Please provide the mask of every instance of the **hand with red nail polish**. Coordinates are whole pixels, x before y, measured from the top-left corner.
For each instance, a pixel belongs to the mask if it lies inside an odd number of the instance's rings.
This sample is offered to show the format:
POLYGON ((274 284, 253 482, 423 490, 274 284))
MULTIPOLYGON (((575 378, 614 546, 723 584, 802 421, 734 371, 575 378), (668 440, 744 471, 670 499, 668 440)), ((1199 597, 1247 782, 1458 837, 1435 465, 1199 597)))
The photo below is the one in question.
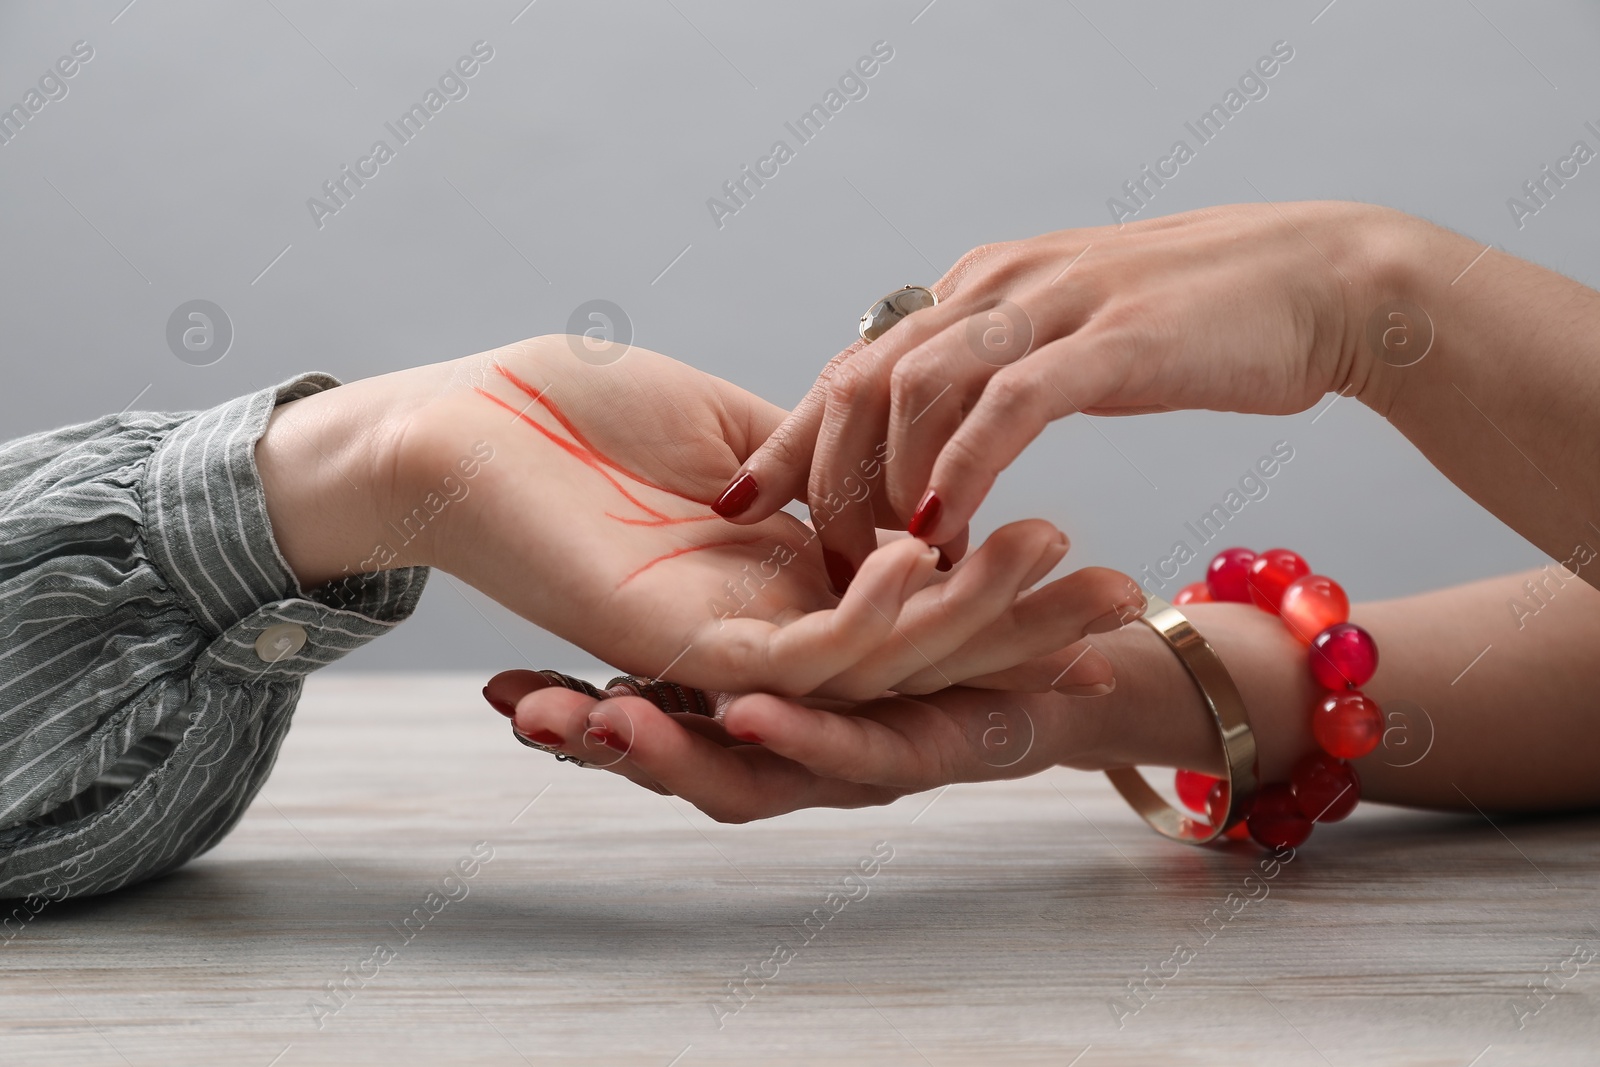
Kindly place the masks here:
MULTIPOLYGON (((526 672, 508 672, 489 681, 490 695, 517 707, 517 726, 524 734, 583 735, 586 750, 567 745, 563 750, 650 789, 679 796, 720 821, 742 822, 812 806, 855 807, 888 803, 902 796, 959 782, 1016 778, 1061 765, 1098 770, 1132 757, 1146 763, 1186 758, 1203 767, 1216 749, 1214 726, 1183 668, 1160 638, 1143 626, 1102 635, 1105 651, 1075 652, 1072 664, 1057 668, 1057 687, 1033 693, 953 687, 919 696, 886 696, 853 703, 747 695, 707 694, 701 705, 719 709, 715 718, 682 712, 682 703, 662 698, 661 706, 633 695, 596 697, 555 687, 527 691, 526 672), (1127 685, 1116 686, 1117 672, 1127 675, 1127 685)), ((1080 628, 1095 620, 1079 617, 1080 628)))
MULTIPOLYGON (((517 729, 578 736, 597 713, 630 743, 625 757, 597 743, 586 758, 614 759, 608 769, 654 791, 674 793, 722 822, 745 822, 810 807, 863 808, 954 783, 1022 777, 1047 768, 1174 767, 1215 775, 1223 770, 1215 718, 1180 656, 1148 625, 1118 625, 1084 613, 1077 622, 1089 636, 1059 650, 1055 674, 1039 692, 951 687, 916 696, 890 695, 852 702, 715 693, 695 705, 716 708, 716 718, 666 710, 638 697, 606 698, 550 687, 531 692, 521 671, 491 678, 488 694, 517 708, 517 729)), ((1503 606, 1537 570, 1417 596, 1351 606, 1350 615, 1389 649, 1404 648, 1362 689, 1380 704, 1421 696, 1435 711, 1411 725, 1410 746, 1440 738, 1424 761, 1378 750, 1359 762, 1364 798, 1417 807, 1471 812, 1458 783, 1479 773, 1472 801, 1508 811, 1582 811, 1593 809, 1592 748, 1574 742, 1583 736, 1600 670, 1528 672, 1527 661, 1549 662, 1551 645, 1532 643, 1506 652, 1526 662, 1484 660, 1477 693, 1452 681, 1483 635, 1516 633, 1503 606), (1515 703, 1533 685, 1541 701, 1515 703), (1528 729, 1529 714, 1541 719, 1549 729, 1528 729)), ((1249 711, 1261 780, 1282 781, 1316 744, 1307 711, 1321 697, 1320 687, 1305 665, 1305 646, 1277 616, 1248 603, 1190 602, 1182 609, 1224 662, 1249 711)), ((1551 610, 1565 611, 1566 628, 1545 639, 1570 662, 1592 664, 1599 593, 1581 583, 1569 583, 1551 610)))
MULTIPOLYGON (((1368 346, 1356 343, 1372 309, 1391 297, 1395 277, 1408 277, 1387 256, 1430 238, 1420 221, 1365 204, 1240 204, 1108 227, 1069 230, 973 249, 932 286, 938 304, 910 313, 871 343, 855 343, 828 362, 806 397, 740 469, 761 491, 742 506, 739 522, 760 521, 794 498, 812 506, 858 481, 871 486, 870 503, 821 536, 826 546, 856 561, 865 553, 869 526, 906 528, 934 545, 944 544, 964 530, 996 478, 1051 421, 1074 414, 1117 415, 1193 408, 1278 414, 1303 411, 1331 391, 1367 386, 1390 373, 1368 346), (1373 263, 1392 268, 1393 277, 1376 278, 1373 263)), ((1468 242, 1433 229, 1432 241, 1451 240, 1469 261, 1468 242)))

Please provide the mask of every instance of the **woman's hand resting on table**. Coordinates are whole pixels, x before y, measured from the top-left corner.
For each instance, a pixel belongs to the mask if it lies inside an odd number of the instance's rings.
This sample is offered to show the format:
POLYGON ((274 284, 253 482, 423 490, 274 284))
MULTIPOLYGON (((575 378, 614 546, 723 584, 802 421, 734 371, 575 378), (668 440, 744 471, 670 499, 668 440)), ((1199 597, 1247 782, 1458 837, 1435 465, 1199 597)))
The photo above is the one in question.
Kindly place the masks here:
MULTIPOLYGON (((954 575, 935 575, 936 554, 910 537, 893 540, 867 558, 842 599, 831 593, 820 548, 810 527, 782 512, 740 528, 713 515, 707 502, 787 413, 728 383, 645 349, 589 346, 585 338, 543 337, 463 359, 369 379, 280 406, 257 452, 275 534, 288 562, 308 589, 351 574, 404 565, 433 565, 457 575, 525 617, 628 672, 662 676, 694 686, 864 698, 891 689, 930 691, 960 682, 1104 691, 1113 681, 1108 661, 1082 646, 1064 658, 1059 649, 1137 616, 1145 601, 1129 578, 1101 568, 1078 571, 1018 598, 1058 563, 1068 548, 1064 535, 1041 520, 1014 523, 998 531, 954 575)), ((857 479, 880 479, 886 464, 859 465, 857 479)))
MULTIPOLYGON (((1182 767, 1217 775, 1222 769, 1217 727, 1183 663, 1150 627, 1135 624, 1091 639, 1113 664, 1119 682, 1113 693, 1097 697, 952 688, 918 697, 889 696, 857 703, 710 693, 721 719, 664 711, 632 695, 597 700, 550 684, 534 671, 506 671, 491 679, 484 693, 500 708, 512 708, 519 733, 564 754, 603 767, 655 791, 673 793, 722 821, 748 821, 807 807, 859 807, 958 782, 1021 777, 1055 765, 1090 770, 1127 766, 1182 767)), ((1592 695, 1600 684, 1600 591, 1572 582, 1541 611, 1539 639, 1524 633, 1504 605, 1549 572, 1534 570, 1406 598, 1353 605, 1350 617, 1375 637, 1387 660, 1363 691, 1389 712, 1381 744, 1355 764, 1364 800, 1459 811, 1591 811, 1600 808, 1592 695), (1476 658, 1471 685, 1456 685, 1462 666, 1476 658)), ((1305 666, 1305 648, 1275 614, 1241 603, 1190 603, 1182 609, 1226 664, 1249 712, 1263 781, 1283 781, 1297 761, 1316 748, 1309 711, 1325 694, 1305 666)))
MULTIPOLYGON (((627 694, 600 700, 554 685, 533 670, 505 671, 490 680, 484 694, 498 710, 513 709, 516 731, 550 749, 621 775, 646 788, 679 796, 720 821, 741 822, 810 807, 859 807, 889 803, 902 796, 954 783, 1019 778, 1058 765, 1093 771, 1132 764, 1178 766, 1215 772, 1221 756, 1215 727, 1182 663, 1152 630, 1136 624, 1093 639, 1114 664, 1119 683, 1112 694, 1091 698, 1050 691, 1027 692, 955 687, 915 697, 892 695, 856 702, 707 693, 719 717, 667 712, 645 699, 627 694)), ((1201 604, 1193 613, 1239 669, 1241 691, 1255 709, 1263 772, 1284 772, 1309 741, 1303 708, 1311 698, 1310 685, 1296 661, 1294 640, 1278 621, 1250 606, 1201 604)))

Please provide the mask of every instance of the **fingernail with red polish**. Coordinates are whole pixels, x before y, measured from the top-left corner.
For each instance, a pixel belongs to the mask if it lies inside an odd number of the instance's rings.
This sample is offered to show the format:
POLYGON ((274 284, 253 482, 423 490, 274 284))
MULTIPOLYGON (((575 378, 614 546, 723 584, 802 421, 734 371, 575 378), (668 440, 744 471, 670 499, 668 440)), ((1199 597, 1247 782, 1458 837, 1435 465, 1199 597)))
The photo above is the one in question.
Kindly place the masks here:
POLYGON ((734 737, 735 739, 755 744, 764 744, 763 738, 751 731, 745 730, 743 731, 730 731, 730 736, 734 737))
POLYGON ((486 685, 482 691, 484 699, 498 712, 508 718, 512 718, 516 712, 514 705, 491 695, 486 685))
POLYGON ((938 548, 939 557, 936 565, 936 569, 941 572, 948 572, 953 568, 954 564, 942 548, 938 548))
POLYGON ((718 515, 724 518, 730 518, 740 515, 750 507, 758 494, 758 487, 752 473, 746 472, 737 476, 711 505, 711 509, 718 515))
POLYGON ((925 494, 915 510, 908 524, 907 530, 912 536, 922 537, 935 527, 942 507, 942 503, 936 493, 930 489, 925 494))
POLYGON ((563 738, 558 734, 547 729, 538 729, 527 735, 531 739, 541 744, 559 746, 565 743, 563 738))
POLYGON ((824 548, 823 555, 826 573, 835 594, 842 597, 848 588, 855 575, 855 569, 847 557, 836 551, 824 548))
POLYGON ((601 744, 616 751, 626 753, 629 747, 628 743, 612 729, 607 721, 597 716, 591 716, 588 721, 588 727, 586 731, 586 737, 592 737, 601 744))

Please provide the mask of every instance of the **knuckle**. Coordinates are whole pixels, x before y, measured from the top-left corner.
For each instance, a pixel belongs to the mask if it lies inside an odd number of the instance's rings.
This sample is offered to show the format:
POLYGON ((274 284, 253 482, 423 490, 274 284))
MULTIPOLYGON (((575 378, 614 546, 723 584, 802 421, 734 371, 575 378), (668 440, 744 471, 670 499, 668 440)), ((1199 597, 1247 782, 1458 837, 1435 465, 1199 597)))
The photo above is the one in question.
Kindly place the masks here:
POLYGON ((788 468, 808 463, 813 437, 809 436, 796 426, 794 420, 786 420, 769 437, 759 450, 773 465, 788 468))
POLYGON ((1026 272, 1033 257, 1027 241, 988 242, 971 250, 959 260, 948 276, 955 290, 976 290, 976 295, 982 296, 984 290, 1006 289, 1010 283, 1026 272))
POLYGON ((830 378, 827 390, 827 396, 830 407, 837 405, 845 407, 851 406, 868 393, 871 388, 875 376, 869 367, 864 366, 860 361, 841 366, 830 378))
POLYGON ((1096 313, 1092 323, 1101 346, 1126 350, 1146 348, 1159 341, 1167 332, 1165 316, 1156 309, 1137 301, 1114 301, 1096 313))
POLYGON ((1045 400, 1042 390, 1033 375, 1015 370, 1008 370, 994 375, 984 389, 984 399, 997 409, 997 413, 1009 419, 1031 417, 1037 412, 1045 400))
POLYGON ((943 420, 941 416, 951 415, 955 408, 947 406, 947 411, 933 412, 932 407, 941 398, 948 388, 948 383, 942 384, 932 376, 907 373, 902 373, 898 367, 891 381, 891 406, 897 417, 903 417, 908 427, 912 420, 920 420, 923 415, 932 413, 935 420, 931 425, 939 425, 943 420))
POLYGON ((962 256, 942 280, 950 285, 951 290, 962 287, 972 275, 985 271, 1005 261, 1011 254, 1011 244, 1006 242, 993 242, 980 245, 971 249, 962 256))
POLYGON ((819 374, 810 391, 808 398, 814 397, 819 401, 825 402, 829 396, 832 385, 843 375, 855 372, 862 361, 861 345, 858 344, 844 350, 828 361, 819 374))
POLYGON ((1140 394, 1159 386, 1163 362, 1160 355, 1166 343, 1159 328, 1146 317, 1123 311, 1111 322, 1096 327, 1085 339, 1085 344, 1078 356, 1086 370, 1092 369, 1100 394, 1124 395, 1130 392, 1140 394))
POLYGON ((829 378, 840 367, 852 361, 866 346, 866 342, 858 340, 850 345, 830 359, 819 376, 823 380, 829 378))
POLYGON ((889 375, 891 393, 896 396, 916 397, 927 385, 927 363, 920 355, 909 355, 896 362, 889 375))

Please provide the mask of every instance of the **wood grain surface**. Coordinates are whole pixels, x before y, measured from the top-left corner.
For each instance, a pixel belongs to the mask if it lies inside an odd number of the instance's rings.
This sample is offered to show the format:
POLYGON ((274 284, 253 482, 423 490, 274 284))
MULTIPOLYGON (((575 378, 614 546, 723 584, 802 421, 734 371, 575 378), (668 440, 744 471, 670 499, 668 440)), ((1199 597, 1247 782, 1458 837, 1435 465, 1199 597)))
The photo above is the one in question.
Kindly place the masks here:
POLYGON ((1062 771, 1019 782, 957 787, 870 811, 810 811, 751 826, 719 826, 687 805, 519 747, 477 694, 483 678, 461 675, 313 676, 275 774, 240 826, 220 847, 167 878, 109 897, 50 906, 0 949, 0 1063, 73 1065, 536 1064, 1051 1064, 1422 1064, 1452 1067, 1600 1062, 1600 819, 1498 820, 1363 808, 1348 823, 1326 828, 1268 878, 1260 850, 1208 851, 1170 844, 1149 833, 1099 777, 1062 771), (1134 1000, 1127 985, 1154 973, 1145 995, 1134 1000), (731 998, 728 983, 749 978, 743 998, 731 998), (345 982, 346 997, 330 1000, 327 983, 345 982))

